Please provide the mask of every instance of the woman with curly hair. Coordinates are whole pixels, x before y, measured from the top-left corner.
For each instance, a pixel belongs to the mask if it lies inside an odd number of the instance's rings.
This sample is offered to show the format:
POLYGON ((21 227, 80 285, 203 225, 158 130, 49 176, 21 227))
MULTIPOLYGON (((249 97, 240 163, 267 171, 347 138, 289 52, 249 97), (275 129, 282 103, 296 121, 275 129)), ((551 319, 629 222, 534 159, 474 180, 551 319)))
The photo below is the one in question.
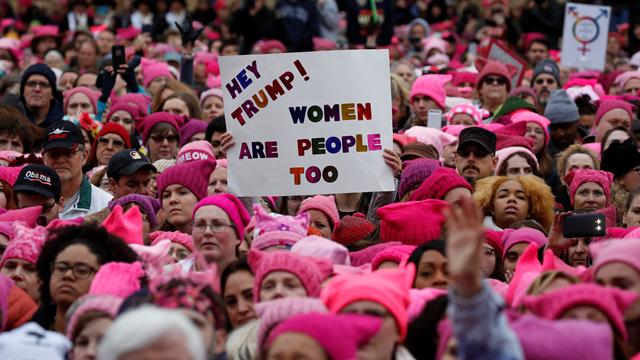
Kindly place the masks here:
POLYGON ((482 179, 477 182, 474 197, 485 214, 484 226, 489 229, 496 230, 506 229, 516 222, 528 219, 536 220, 547 232, 553 221, 553 209, 554 199, 550 189, 541 179, 531 175, 515 177, 495 176, 482 179))

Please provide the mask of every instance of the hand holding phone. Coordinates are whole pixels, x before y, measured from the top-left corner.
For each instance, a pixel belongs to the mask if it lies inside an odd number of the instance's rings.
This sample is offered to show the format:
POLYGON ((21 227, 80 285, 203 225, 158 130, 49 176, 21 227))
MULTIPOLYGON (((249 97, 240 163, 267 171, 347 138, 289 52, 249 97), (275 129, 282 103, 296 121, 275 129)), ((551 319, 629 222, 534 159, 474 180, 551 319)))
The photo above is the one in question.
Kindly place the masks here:
POLYGON ((605 217, 603 214, 593 213, 584 213, 582 214, 573 214, 564 218, 563 231, 563 236, 566 238, 586 238, 601 237, 606 235, 606 230, 605 217))
POLYGON ((436 129, 440 130, 442 127, 442 111, 440 110, 433 110, 433 109, 428 111, 427 127, 436 129))

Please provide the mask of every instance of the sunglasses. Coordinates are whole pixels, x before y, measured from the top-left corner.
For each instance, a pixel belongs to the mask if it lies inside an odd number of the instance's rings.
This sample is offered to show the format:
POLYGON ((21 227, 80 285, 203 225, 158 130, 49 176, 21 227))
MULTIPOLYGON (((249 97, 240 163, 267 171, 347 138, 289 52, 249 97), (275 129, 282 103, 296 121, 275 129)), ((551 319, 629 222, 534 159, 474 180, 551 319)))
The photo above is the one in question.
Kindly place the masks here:
POLYGON ((176 142, 178 141, 178 137, 174 135, 163 136, 161 135, 155 135, 150 137, 153 141, 157 143, 161 143, 167 140, 167 142, 171 143, 176 142))
POLYGON ((555 83, 555 80, 553 79, 536 79, 535 83, 539 85, 543 85, 545 82, 549 85, 551 85, 555 83))
POLYGON ((457 154, 464 158, 470 157, 472 153, 476 158, 483 158, 489 155, 489 154, 486 150, 475 148, 476 149, 464 148, 462 149, 458 149, 457 154))
POLYGON ((108 145, 111 143, 113 146, 118 147, 124 147, 125 144, 124 141, 116 139, 111 139, 103 137, 100 137, 98 140, 99 143, 104 145, 108 145))
POLYGON ((488 77, 483 80, 484 84, 490 85, 493 84, 502 85, 506 85, 508 80, 502 77, 488 77))

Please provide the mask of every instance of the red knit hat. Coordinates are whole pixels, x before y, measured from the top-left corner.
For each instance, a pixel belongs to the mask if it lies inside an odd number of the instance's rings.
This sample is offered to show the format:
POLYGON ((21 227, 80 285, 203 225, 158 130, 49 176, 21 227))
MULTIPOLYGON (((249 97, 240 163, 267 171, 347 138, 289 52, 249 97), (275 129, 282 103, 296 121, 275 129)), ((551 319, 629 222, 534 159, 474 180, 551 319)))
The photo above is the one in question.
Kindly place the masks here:
POLYGON ((496 151, 511 147, 519 147, 524 148, 533 153, 533 147, 536 141, 528 137, 520 136, 511 136, 501 134, 497 136, 496 151))
POLYGON ((331 273, 332 269, 332 265, 328 260, 304 256, 286 251, 263 252, 254 250, 250 250, 248 257, 248 261, 255 276, 253 292, 254 299, 254 303, 260 302, 260 289, 263 281, 268 274, 277 271, 281 271, 288 272, 294 275, 299 279, 306 291, 308 297, 319 297, 322 283, 331 273))
POLYGON ((215 163, 205 160, 199 160, 175 165, 168 168, 157 177, 157 193, 160 199, 163 191, 167 186, 174 184, 179 184, 187 188, 200 200, 206 197, 210 174, 215 170, 215 163))
POLYGON ((352 215, 343 217, 333 231, 333 240, 343 245, 348 245, 364 239, 368 236, 375 230, 375 226, 367 220, 364 214, 360 213, 356 213, 352 215))
POLYGON ((488 60, 484 58, 478 58, 475 63, 476 67, 479 72, 478 79, 476 85, 477 89, 481 87, 485 78, 491 75, 495 75, 503 77, 507 79, 507 92, 511 91, 511 81, 512 77, 518 72, 517 68, 511 64, 503 64, 497 61, 493 60, 488 60))
POLYGON ((442 200, 449 191, 459 187, 466 188, 473 192, 472 186, 454 170, 446 167, 439 168, 420 185, 412 194, 409 199, 411 201, 419 201, 429 199, 435 199, 442 200))
POLYGON ((181 134, 179 130, 184 120, 184 118, 174 114, 166 112, 157 112, 150 115, 146 116, 141 125, 142 137, 145 144, 148 140, 152 130, 155 125, 162 122, 170 124, 174 128, 177 135, 181 134))
POLYGON ((108 134, 114 134, 119 136, 123 141, 125 145, 125 149, 132 149, 131 143, 130 136, 126 129, 121 125, 117 123, 111 122, 107 122, 102 128, 94 140, 92 148, 92 159, 95 159, 96 157, 97 146, 100 138, 101 137, 108 134))
POLYGON ((492 247, 496 252, 496 259, 502 259, 504 250, 502 242, 503 233, 502 231, 498 231, 487 229, 485 233, 486 243, 492 247))
POLYGON ((392 204, 379 208, 377 212, 381 220, 380 229, 380 240, 384 242, 393 241, 400 241, 406 245, 420 245, 436 239, 440 236, 441 230, 445 220, 442 212, 448 207, 448 203, 444 201, 430 199, 421 201, 412 201, 392 204))

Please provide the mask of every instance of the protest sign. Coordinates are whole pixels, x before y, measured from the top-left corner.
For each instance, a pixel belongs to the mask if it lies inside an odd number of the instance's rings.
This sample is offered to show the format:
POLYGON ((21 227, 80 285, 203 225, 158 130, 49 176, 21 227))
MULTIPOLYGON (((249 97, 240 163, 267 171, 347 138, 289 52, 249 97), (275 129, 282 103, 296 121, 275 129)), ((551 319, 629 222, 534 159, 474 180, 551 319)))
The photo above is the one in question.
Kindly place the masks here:
POLYGON ((488 59, 499 61, 500 63, 507 64, 512 64, 518 71, 512 76, 511 80, 512 84, 512 88, 518 87, 521 82, 523 77, 526 70, 526 65, 525 61, 501 45, 497 41, 492 40, 489 46, 488 59))
POLYGON ((227 129, 234 137, 235 145, 227 152, 229 190, 238 196, 297 195, 381 191, 394 191, 393 173, 383 160, 383 148, 392 148, 392 131, 389 59, 387 50, 355 50, 220 57, 220 63, 227 129))
POLYGON ((610 17, 611 11, 610 7, 606 6, 584 5, 585 4, 568 3, 565 8, 565 15, 562 46, 561 61, 562 65, 572 68, 597 70, 604 71, 610 17))

